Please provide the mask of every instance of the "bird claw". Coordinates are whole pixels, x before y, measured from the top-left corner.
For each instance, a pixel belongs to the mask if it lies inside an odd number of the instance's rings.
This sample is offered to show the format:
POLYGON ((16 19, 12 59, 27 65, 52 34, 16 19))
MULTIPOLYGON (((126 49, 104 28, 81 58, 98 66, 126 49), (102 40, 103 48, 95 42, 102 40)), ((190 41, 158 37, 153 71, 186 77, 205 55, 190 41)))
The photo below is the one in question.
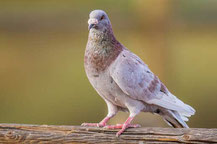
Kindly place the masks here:
POLYGON ((82 123, 81 126, 85 126, 94 127, 103 127, 107 125, 103 123, 82 123))
MULTIPOLYGON (((107 125, 102 128, 106 129, 120 129, 124 127, 124 124, 117 124, 115 125, 107 125)), ((127 128, 138 128, 142 126, 138 124, 130 124, 125 126, 127 126, 127 128)))
POLYGON ((138 128, 142 126, 138 124, 118 124, 114 125, 109 125, 102 127, 105 129, 122 129, 116 133, 116 137, 118 137, 128 128, 138 128))

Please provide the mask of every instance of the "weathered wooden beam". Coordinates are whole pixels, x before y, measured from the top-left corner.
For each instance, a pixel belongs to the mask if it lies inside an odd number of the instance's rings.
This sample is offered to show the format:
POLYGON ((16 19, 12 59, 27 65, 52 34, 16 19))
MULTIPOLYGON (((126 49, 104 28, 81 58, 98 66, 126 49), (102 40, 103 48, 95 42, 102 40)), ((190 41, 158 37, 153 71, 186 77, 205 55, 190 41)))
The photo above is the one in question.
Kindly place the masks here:
POLYGON ((0 124, 0 143, 44 143, 53 143, 51 144, 58 143, 142 143, 201 143, 217 143, 217 129, 194 128, 188 129, 161 128, 152 128, 146 127, 129 129, 125 132, 118 138, 114 135, 118 130, 108 130, 101 128, 86 127, 76 126, 65 126, 43 125, 38 125, 16 124, 0 124))

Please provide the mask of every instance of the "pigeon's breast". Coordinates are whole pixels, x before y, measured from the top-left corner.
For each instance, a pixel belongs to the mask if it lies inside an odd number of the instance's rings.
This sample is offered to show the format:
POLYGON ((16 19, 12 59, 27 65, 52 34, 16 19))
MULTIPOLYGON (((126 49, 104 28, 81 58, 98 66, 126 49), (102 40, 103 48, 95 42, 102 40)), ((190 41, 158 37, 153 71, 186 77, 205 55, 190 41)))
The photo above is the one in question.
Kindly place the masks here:
POLYGON ((92 85, 101 97, 120 107, 125 107, 124 103, 123 102, 123 98, 126 97, 126 96, 115 82, 110 76, 109 71, 106 71, 103 73, 91 75, 87 74, 89 80, 92 85))
POLYGON ((119 55, 123 49, 121 44, 117 41, 113 42, 114 41, 109 41, 105 39, 96 40, 90 39, 89 39, 86 47, 84 60, 85 68, 85 69, 89 69, 93 71, 95 71, 95 73, 100 73, 106 70, 116 59, 119 55))
POLYGON ((125 95, 111 77, 109 71, 109 69, 114 62, 122 51, 123 49, 122 45, 118 42, 116 41, 112 42, 104 41, 97 42, 89 40, 87 44, 86 51, 85 50, 84 64, 86 73, 89 80, 92 85, 99 94, 100 96, 118 106, 123 107, 121 100, 122 95, 125 95))

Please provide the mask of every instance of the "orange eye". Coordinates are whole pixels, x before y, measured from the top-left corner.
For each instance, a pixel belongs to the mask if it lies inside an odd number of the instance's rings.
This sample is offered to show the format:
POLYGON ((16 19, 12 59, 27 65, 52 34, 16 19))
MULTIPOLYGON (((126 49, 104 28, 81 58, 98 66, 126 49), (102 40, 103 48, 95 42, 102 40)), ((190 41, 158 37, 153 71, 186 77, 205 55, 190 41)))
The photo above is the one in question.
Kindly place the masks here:
POLYGON ((99 19, 102 20, 104 19, 104 15, 99 19))

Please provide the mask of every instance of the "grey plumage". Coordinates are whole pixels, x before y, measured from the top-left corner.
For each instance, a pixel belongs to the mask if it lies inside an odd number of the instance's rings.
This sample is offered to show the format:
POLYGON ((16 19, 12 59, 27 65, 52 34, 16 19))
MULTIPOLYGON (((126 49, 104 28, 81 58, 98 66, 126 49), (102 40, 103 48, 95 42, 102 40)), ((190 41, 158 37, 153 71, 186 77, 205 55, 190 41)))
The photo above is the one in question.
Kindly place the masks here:
POLYGON ((112 118, 119 110, 130 111, 130 117, 134 117, 141 112, 147 112, 156 113, 162 116, 168 124, 174 127, 188 127, 185 121, 187 121, 189 117, 195 113, 195 110, 190 106, 184 103, 173 95, 169 91, 166 87, 152 71, 148 67, 139 57, 131 52, 120 43, 116 39, 113 33, 110 21, 107 15, 104 11, 100 10, 95 10, 90 13, 90 18, 88 22, 90 30, 89 34, 88 41, 85 53, 85 70, 88 78, 90 82, 95 89, 98 93, 105 101, 108 107, 108 113, 107 117, 112 118))

